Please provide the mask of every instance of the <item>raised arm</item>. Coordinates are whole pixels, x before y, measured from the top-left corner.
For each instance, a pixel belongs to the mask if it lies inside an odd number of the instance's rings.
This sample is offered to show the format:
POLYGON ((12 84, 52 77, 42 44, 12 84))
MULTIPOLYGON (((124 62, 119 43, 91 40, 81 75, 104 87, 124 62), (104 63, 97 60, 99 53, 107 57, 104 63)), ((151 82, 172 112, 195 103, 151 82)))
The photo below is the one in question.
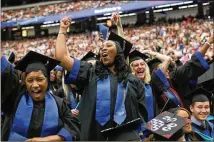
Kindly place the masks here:
POLYGON ((155 52, 154 52, 150 50, 144 50, 142 53, 148 54, 160 60, 162 63, 160 68, 163 73, 167 73, 165 72, 167 71, 170 64, 172 60, 171 57, 165 55, 155 52))
POLYGON ((214 38, 213 33, 211 37, 210 36, 207 42, 200 48, 199 47, 198 53, 199 51, 202 55, 203 56, 204 56, 208 49, 214 41, 214 38))
POLYGON ((55 58, 61 62, 60 65, 64 68, 69 71, 73 68, 74 60, 74 59, 69 56, 67 47, 66 46, 66 39, 67 33, 66 35, 67 30, 71 23, 71 19, 67 17, 63 18, 60 22, 60 27, 59 32, 57 37, 55 53, 55 58))
POLYGON ((19 85, 19 78, 17 73, 14 69, 13 65, 9 63, 5 56, 2 56, 1 59, 1 80, 3 81, 1 85, 1 101, 2 107, 1 109, 4 113, 9 112, 12 110, 12 107, 16 98, 18 92, 17 92, 19 85))
POLYGON ((118 13, 114 13, 112 16, 112 20, 113 22, 117 27, 117 31, 118 35, 124 38, 124 34, 122 25, 120 15, 118 13))
POLYGON ((208 64, 204 58, 203 57, 205 54, 207 50, 211 45, 213 42, 213 36, 211 36, 208 41, 208 42, 204 44, 204 46, 197 51, 192 55, 191 60, 187 61, 184 65, 177 68, 176 69, 173 74, 172 79, 179 85, 180 85, 192 79, 196 79, 204 73, 210 68, 208 64))

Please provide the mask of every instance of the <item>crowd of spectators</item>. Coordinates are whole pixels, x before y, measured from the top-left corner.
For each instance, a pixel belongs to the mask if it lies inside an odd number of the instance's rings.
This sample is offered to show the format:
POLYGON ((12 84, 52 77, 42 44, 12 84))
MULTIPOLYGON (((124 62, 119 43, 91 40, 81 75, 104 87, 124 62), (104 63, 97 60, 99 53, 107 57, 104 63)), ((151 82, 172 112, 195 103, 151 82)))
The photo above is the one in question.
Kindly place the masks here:
POLYGON ((76 11, 81 11, 79 10, 94 8, 107 6, 111 5, 122 4, 127 2, 129 1, 114 1, 110 0, 112 1, 85 1, 61 3, 49 5, 38 6, 21 9, 13 10, 2 11, 1 16, 1 22, 6 21, 14 21, 22 19, 26 19, 41 16, 46 16, 50 15, 61 14, 76 11))
MULTIPOLYGON (((193 18, 187 18, 186 20, 179 23, 166 24, 162 24, 149 26, 139 26, 141 27, 131 26, 124 29, 125 38, 135 45, 133 49, 143 50, 148 49, 162 53, 170 56, 175 59, 180 59, 184 63, 189 60, 191 56, 198 48, 202 46, 203 42, 207 39, 213 31, 214 27, 213 21, 209 20, 200 20, 193 18)), ((5 55, 9 55, 11 51, 15 52, 16 56, 16 60, 18 60, 26 54, 28 50, 33 50, 46 55, 54 57, 54 52, 56 37, 52 37, 42 38, 22 40, 18 41, 2 41, 2 51, 5 55)), ((71 56, 75 57, 80 59, 82 57, 89 51, 91 50, 97 54, 103 43, 99 40, 99 36, 98 32, 93 32, 91 33, 73 34, 70 36, 68 36, 67 44, 71 56)), ((205 58, 212 60, 214 53, 214 47, 210 47, 206 54, 205 58)))

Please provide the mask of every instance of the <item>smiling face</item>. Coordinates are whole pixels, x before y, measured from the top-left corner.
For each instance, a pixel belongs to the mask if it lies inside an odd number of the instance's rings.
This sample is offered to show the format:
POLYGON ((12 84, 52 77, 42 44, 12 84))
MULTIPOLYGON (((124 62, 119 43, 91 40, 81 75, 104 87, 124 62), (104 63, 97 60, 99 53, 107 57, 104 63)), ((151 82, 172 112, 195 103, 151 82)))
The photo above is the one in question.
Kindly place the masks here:
POLYGON ((100 49, 100 58, 102 63, 107 66, 112 66, 114 63, 115 58, 117 54, 117 50, 114 42, 109 40, 110 41, 105 41, 103 45, 103 48, 100 49))
POLYGON ((205 101, 207 102, 196 102, 190 106, 190 110, 191 110, 193 116, 198 120, 202 122, 205 121, 208 116, 209 116, 210 112, 210 106, 209 101, 205 101))
POLYGON ((30 95, 33 99, 35 101, 40 101, 44 100, 48 85, 48 81, 46 77, 44 76, 43 72, 39 71, 33 71, 31 72, 26 75, 25 82, 27 89, 30 95))
POLYGON ((50 73, 50 81, 54 81, 55 79, 55 73, 56 72, 52 71, 50 73))
POLYGON ((146 64, 145 66, 146 63, 141 59, 133 61, 131 65, 132 67, 132 71, 133 75, 134 75, 139 78, 143 80, 145 79, 145 72, 146 64))
POLYGON ((56 74, 56 79, 59 80, 61 79, 62 75, 62 71, 57 71, 56 74))

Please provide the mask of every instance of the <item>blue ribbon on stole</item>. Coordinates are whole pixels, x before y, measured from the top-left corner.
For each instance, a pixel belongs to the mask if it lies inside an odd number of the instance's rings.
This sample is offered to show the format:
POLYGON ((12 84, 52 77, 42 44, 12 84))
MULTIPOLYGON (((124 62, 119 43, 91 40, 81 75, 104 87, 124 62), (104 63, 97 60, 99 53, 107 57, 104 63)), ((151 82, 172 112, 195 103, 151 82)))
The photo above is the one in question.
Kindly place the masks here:
MULTIPOLYGON (((99 80, 97 83, 97 90, 96 109, 96 121, 102 126, 104 126, 110 119, 110 111, 111 99, 110 84, 110 80, 109 75, 107 78, 103 80, 99 80)), ((122 84, 123 83, 118 83, 117 90, 117 95, 115 108, 114 115, 114 120, 117 124, 121 124, 125 119, 126 118, 126 114, 125 103, 124 105, 127 90, 128 86, 128 82, 125 90, 122 84), (126 93, 125 91, 126 89, 126 93)))
MULTIPOLYGON (((30 123, 33 110, 33 101, 31 96, 26 94, 24 94, 21 99, 18 105, 15 116, 13 120, 13 122, 8 141, 23 141, 27 139, 28 131, 30 123)), ((48 92, 47 92, 45 96, 45 108, 44 119, 42 129, 40 136, 43 137, 53 135, 57 133, 58 125, 59 114, 58 113, 58 108, 55 100, 52 95, 48 92)))
POLYGON ((104 126, 110 119, 110 103, 111 99, 110 94, 111 94, 110 91, 110 79, 108 75, 108 78, 103 80, 99 80, 97 83, 97 90, 96 107, 96 120, 100 125, 104 126))
MULTIPOLYGON (((146 107, 148 114, 148 120, 149 122, 152 118, 153 120, 154 114, 154 107, 153 96, 151 86, 149 84, 145 84, 144 88, 145 90, 146 107)), ((144 129, 144 125, 147 123, 145 122, 143 122, 138 128, 136 132, 139 134, 142 130, 143 134, 141 137, 142 142, 145 138, 146 138, 151 134, 145 127, 144 129)))
POLYGON ((171 92, 170 88, 169 91, 168 89, 166 93, 165 91, 165 94, 167 97, 168 98, 174 102, 177 106, 182 106, 181 102, 179 100, 173 93, 174 92, 171 92))
POLYGON ((115 122, 120 125, 125 120, 126 116, 125 101, 126 96, 128 89, 128 82, 126 88, 124 88, 122 83, 118 83, 117 91, 116 106, 115 104, 114 120, 115 122))
POLYGON ((166 88, 167 90, 164 92, 168 99, 172 100, 177 106, 180 105, 178 106, 183 106, 180 99, 179 100, 178 96, 175 95, 177 94, 173 94, 175 93, 171 90, 170 85, 163 72, 159 69, 155 71, 155 73, 159 78, 163 84, 166 88))
POLYGON ((76 108, 76 101, 75 100, 72 92, 68 93, 70 94, 71 108, 74 109, 76 108))
POLYGON ((151 86, 149 84, 145 84, 144 89, 145 89, 145 93, 146 103, 148 115, 148 120, 149 122, 152 118, 153 120, 154 114, 154 107, 153 96, 151 86))

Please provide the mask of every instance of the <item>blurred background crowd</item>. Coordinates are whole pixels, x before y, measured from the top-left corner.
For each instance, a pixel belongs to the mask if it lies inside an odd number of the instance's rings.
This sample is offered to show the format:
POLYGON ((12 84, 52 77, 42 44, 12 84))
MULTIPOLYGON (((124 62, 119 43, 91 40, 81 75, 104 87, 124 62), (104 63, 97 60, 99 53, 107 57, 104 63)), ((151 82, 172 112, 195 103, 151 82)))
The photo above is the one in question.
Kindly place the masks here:
MULTIPOLYGON (((192 90, 196 85, 201 86, 213 86, 213 79, 207 77, 199 70, 200 74, 194 71, 187 69, 196 69, 193 67, 204 67, 205 62, 203 58, 209 63, 212 68, 209 71, 213 70, 214 48, 212 39, 214 30, 214 3, 206 0, 202 1, 198 0, 190 1, 108 1, 103 0, 99 1, 94 0, 90 1, 70 0, 55 1, 45 0, 38 0, 37 2, 29 0, 2 0, 1 27, 1 54, 6 56, 7 58, 14 53, 15 60, 14 64, 17 64, 30 50, 57 59, 57 54, 54 50, 60 48, 56 46, 57 40, 57 36, 62 34, 66 36, 66 45, 69 53, 73 58, 82 59, 90 50, 97 55, 104 46, 101 38, 99 26, 104 25, 108 32, 108 36, 112 31, 122 36, 118 29, 122 30, 125 39, 133 44, 131 51, 137 50, 141 52, 148 51, 151 57, 161 56, 164 60, 163 62, 169 62, 166 60, 180 61, 188 71, 179 70, 184 78, 188 78, 187 85, 181 84, 181 89, 186 93, 185 87, 190 86, 192 90), (59 26, 66 23, 59 21, 66 16, 72 19, 65 31, 67 30, 67 35, 63 30, 63 33, 59 33, 59 26), (115 23, 113 14, 119 15, 119 20, 115 23), (203 74, 206 80, 196 83, 203 74), (206 53, 202 54, 201 47, 206 47, 206 53), (196 60, 196 54, 199 54, 201 58, 196 60), (207 80, 211 81, 206 84, 207 80)), ((66 98, 64 79, 64 68, 60 66, 56 66, 50 73, 50 86, 51 93, 56 94, 61 91, 64 92, 66 98)), ((73 84, 68 84, 76 97, 75 99, 78 103, 75 107, 71 107, 72 115, 79 116, 78 104, 81 102, 82 90, 77 87, 73 84)), ((147 64, 152 60, 146 60, 136 65, 140 67, 145 66, 136 72, 140 74, 145 74, 147 68, 151 68, 147 64)), ((181 115, 181 117, 191 119, 190 113, 185 109, 172 110, 172 113, 183 111, 188 112, 188 117, 181 115)), ((24 81, 25 76, 24 72, 18 71, 20 84, 24 81)), ((167 78, 170 83, 171 89, 174 89, 172 82, 167 78)), ((134 65, 132 62, 132 75, 134 70, 134 65)), ((151 69, 151 77, 149 72, 150 81, 153 73, 151 69)), ((151 93, 147 97, 153 93, 150 89, 146 90, 151 93)), ((153 107, 150 103, 146 108, 153 107)), ((144 83, 147 85, 152 85, 147 82, 144 83)), ((212 121, 213 123, 213 111, 212 113, 212 121)), ((176 64, 176 70, 179 65, 176 64)), ((186 96, 181 93, 180 96, 186 96)), ((68 102, 72 103, 69 98, 68 102)), ((193 131, 190 125, 189 128, 193 131)), ((162 88, 160 84, 158 87, 162 88)), ((213 87, 211 89, 213 93, 213 87)))
POLYGON ((80 1, 78 2, 68 2, 56 4, 47 5, 43 6, 37 6, 28 8, 13 10, 8 10, 4 12, 4 10, 1 14, 1 21, 8 21, 12 20, 13 21, 23 19, 31 18, 41 16, 53 15, 58 14, 65 14, 69 12, 79 11, 81 10, 95 8, 99 8, 111 5, 118 4, 126 3, 129 1, 80 1))
MULTIPOLYGON (((191 58, 191 55, 201 46, 201 41, 209 37, 214 27, 213 21, 206 19, 198 19, 194 17, 185 17, 181 22, 169 23, 168 22, 155 25, 151 25, 135 27, 134 25, 130 25, 130 27, 124 28, 124 32, 126 39, 132 42, 135 47, 132 49, 137 49, 141 50, 150 49, 170 56, 176 59, 180 59, 184 63, 191 58)), ((18 60, 24 56, 29 50, 32 50, 48 56, 54 56, 55 49, 56 36, 52 36, 48 37, 39 38, 31 39, 27 39, 11 41, 2 41, 2 51, 5 55, 9 55, 13 51, 17 56, 16 60, 18 60)), ((97 53, 102 45, 102 43, 99 39, 99 35, 98 32, 90 32, 86 34, 84 33, 75 34, 68 37, 67 45, 71 56, 81 59, 87 52, 92 51, 97 53)), ((214 48, 212 47, 206 52, 206 58, 210 60, 213 58, 214 52, 214 48)))

